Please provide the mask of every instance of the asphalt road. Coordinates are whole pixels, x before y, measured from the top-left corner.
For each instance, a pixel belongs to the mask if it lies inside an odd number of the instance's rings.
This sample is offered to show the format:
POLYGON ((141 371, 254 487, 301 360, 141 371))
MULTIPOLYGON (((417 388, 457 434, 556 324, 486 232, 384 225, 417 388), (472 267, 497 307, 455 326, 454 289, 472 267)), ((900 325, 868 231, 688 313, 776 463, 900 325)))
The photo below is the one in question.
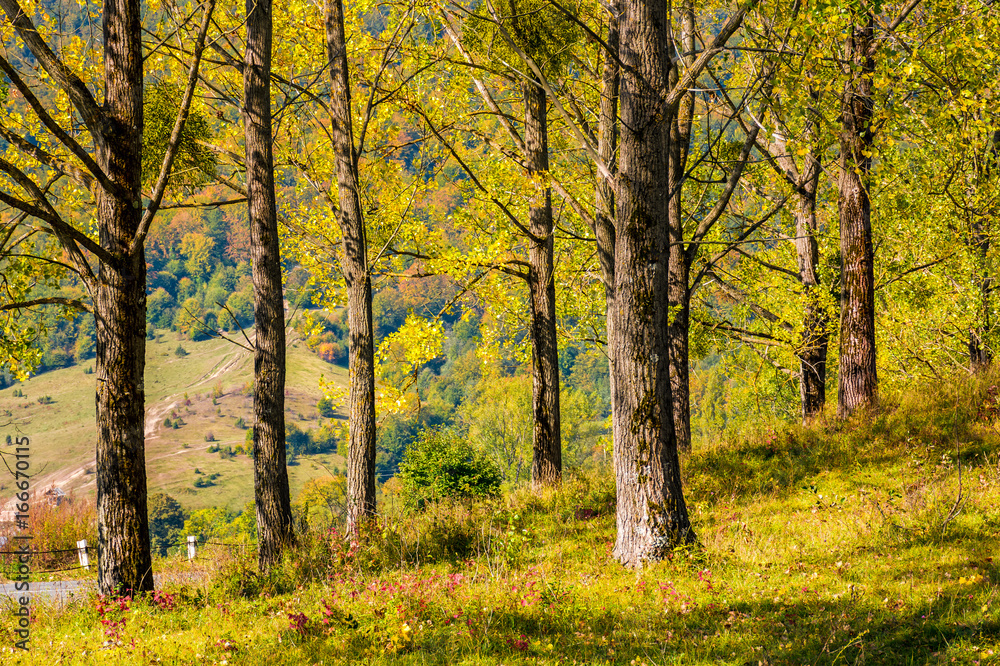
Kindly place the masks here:
POLYGON ((29 591, 18 591, 15 583, 0 583, 0 595, 6 596, 16 601, 20 596, 28 595, 33 602, 40 597, 63 605, 76 598, 86 597, 90 592, 96 591, 96 580, 73 580, 71 581, 45 581, 31 582, 29 591))
MULTIPOLYGON (((17 591, 15 582, 0 583, 0 596, 5 596, 17 602, 18 598, 26 594, 34 600, 40 598, 63 605, 75 599, 84 598, 97 591, 96 578, 85 580, 55 581, 44 581, 30 582, 30 591, 17 591)), ((198 585, 207 579, 208 573, 201 571, 175 572, 154 575, 154 587, 161 590, 163 585, 186 584, 198 585)))

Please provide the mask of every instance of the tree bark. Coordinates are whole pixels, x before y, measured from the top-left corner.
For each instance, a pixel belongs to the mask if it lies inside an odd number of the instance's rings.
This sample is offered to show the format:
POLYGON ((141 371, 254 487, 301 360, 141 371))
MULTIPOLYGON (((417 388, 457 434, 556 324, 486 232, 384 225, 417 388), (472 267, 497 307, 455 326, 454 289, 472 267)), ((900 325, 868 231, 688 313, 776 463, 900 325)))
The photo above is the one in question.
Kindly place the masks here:
MULTIPOLYGON (((606 43, 610 53, 603 54, 601 92, 598 132, 598 153, 601 160, 613 176, 616 172, 616 160, 618 144, 618 107, 620 75, 616 57, 619 50, 619 3, 613 0, 609 5, 609 16, 606 43)), ((595 234, 602 279, 605 288, 607 336, 609 348, 613 337, 615 229, 614 225, 615 211, 614 181, 598 172, 595 196, 595 234)))
POLYGON ((617 499, 617 539, 613 555, 626 566, 639 567, 643 561, 662 559, 676 546, 694 539, 682 492, 673 417, 667 333, 669 200, 667 167, 669 131, 675 109, 665 104, 670 62, 667 4, 646 0, 624 0, 621 28, 621 149, 616 203, 615 302, 615 336, 610 350, 616 375, 612 406, 617 413, 614 426, 614 447, 617 499))
MULTIPOLYGON (((616 374, 610 352, 614 345, 615 331, 615 214, 614 180, 598 172, 595 196, 594 230, 602 280, 605 290, 606 347, 608 351, 610 393, 614 395, 616 374)), ((598 129, 598 155, 613 177, 617 172, 618 122, 618 110, 620 75, 617 58, 620 43, 619 26, 620 7, 618 0, 612 0, 608 6, 609 15, 606 42, 609 53, 603 53, 601 92, 598 129)), ((612 409, 612 423, 616 420, 616 412, 612 409)))
POLYGON ((146 290, 145 256, 142 246, 129 253, 130 244, 139 226, 141 210, 140 190, 143 80, 139 0, 110 0, 104 4, 103 25, 105 70, 104 138, 96 160, 120 193, 100 191, 97 209, 100 231, 100 245, 118 261, 114 266, 101 262, 95 296, 97 339, 97 384, 96 403, 98 427, 97 461, 98 553, 98 590, 103 594, 121 594, 153 590, 153 584, 147 511, 147 485, 144 454, 144 385, 146 290))
POLYGON ((801 416, 804 423, 822 413, 826 399, 826 365, 829 345, 828 316, 818 299, 820 284, 818 268, 819 264, 819 250, 815 235, 817 231, 816 196, 820 167, 817 159, 810 153, 804 166, 802 179, 798 186, 798 204, 795 211, 796 227, 796 238, 795 242, 799 276, 805 291, 805 303, 802 334, 797 355, 800 362, 800 390, 801 416))
MULTIPOLYGON (((972 221, 968 242, 973 252, 976 264, 974 281, 978 294, 977 319, 970 331, 969 342, 970 368, 972 372, 979 372, 990 367, 993 359, 993 352, 990 340, 992 301, 994 282, 989 258, 994 210, 988 210, 985 216, 976 215, 972 221)), ((996 130, 991 133, 988 145, 988 156, 983 162, 983 167, 977 170, 977 180, 989 182, 995 175, 1000 157, 1000 130, 996 130)))
POLYGON ((376 509, 376 444, 374 336, 372 314, 372 288, 367 256, 367 237, 359 193, 357 159, 354 141, 342 0, 327 0, 325 7, 325 23, 327 54, 332 78, 331 111, 331 131, 336 162, 340 208, 337 213, 343 239, 341 260, 348 294, 349 353, 350 388, 349 392, 348 515, 349 529, 355 530, 362 521, 374 517, 376 509))
POLYGON ((872 93, 874 68, 874 15, 869 12, 864 15, 864 23, 854 25, 846 41, 845 56, 851 67, 841 102, 842 126, 840 140, 841 146, 839 194, 840 243, 842 263, 841 292, 841 334, 839 368, 838 416, 844 419, 858 409, 874 406, 877 396, 876 350, 874 320, 874 263, 871 222, 871 208, 868 188, 873 140, 872 118, 874 102, 872 93))
MULTIPOLYGON (((667 329, 670 351, 670 374, 674 423, 678 450, 691 451, 689 355, 690 309, 690 264, 684 242, 684 226, 682 196, 694 111, 694 92, 687 91, 681 98, 676 115, 670 127, 668 165, 670 238, 669 261, 669 303, 674 312, 667 329)), ((693 4, 686 0, 680 10, 680 46, 684 56, 672 65, 670 73, 671 86, 675 85, 679 77, 678 67, 681 63, 686 70, 695 60, 695 25, 693 4)))
POLYGON ((529 272, 532 360, 533 451, 532 466, 532 485, 535 489, 560 483, 562 468, 560 421, 558 345, 556 334, 553 221, 550 188, 541 184, 549 168, 547 134, 546 94, 543 88, 531 79, 523 82, 525 108, 525 154, 530 176, 538 178, 535 185, 539 190, 529 208, 529 272))
POLYGON ((244 105, 248 206, 251 235, 252 280, 254 287, 255 330, 254 403, 254 478, 258 544, 258 562, 261 570, 266 571, 278 563, 284 550, 294 542, 286 461, 284 411, 285 365, 285 327, 273 166, 270 85, 272 30, 272 7, 269 0, 247 0, 247 47, 244 72, 244 105))
POLYGON ((970 234, 970 243, 976 267, 974 281, 978 299, 975 322, 970 331, 968 344, 971 371, 980 372, 988 368, 992 362, 992 355, 988 339, 991 323, 991 308, 993 285, 989 264, 990 232, 987 220, 976 218, 971 226, 970 234))

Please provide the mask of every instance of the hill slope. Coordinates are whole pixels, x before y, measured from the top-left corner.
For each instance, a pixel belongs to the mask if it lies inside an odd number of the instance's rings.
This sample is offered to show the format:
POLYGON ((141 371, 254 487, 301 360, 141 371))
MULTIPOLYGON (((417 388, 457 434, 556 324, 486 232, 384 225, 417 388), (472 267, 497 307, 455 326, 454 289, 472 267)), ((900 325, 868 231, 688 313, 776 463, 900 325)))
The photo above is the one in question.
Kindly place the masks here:
MULTIPOLYGON (((252 416, 252 353, 230 342, 218 339, 199 342, 179 340, 176 333, 162 331, 147 344, 146 383, 146 457, 150 493, 167 492, 189 509, 220 506, 239 510, 253 497, 253 461, 246 455, 224 457, 207 449, 217 446, 235 448, 244 445, 252 416), (195 479, 217 475, 206 487, 194 487, 195 479), (178 356, 178 346, 188 353, 178 356)), ((0 424, 11 422, 0 434, 30 437, 33 489, 40 490, 54 485, 79 496, 96 493, 95 450, 96 443, 94 374, 86 374, 92 364, 46 372, 0 392, 0 424)), ((321 374, 334 384, 347 386, 347 369, 325 363, 299 342, 289 344, 286 399, 286 421, 306 430, 317 428, 320 423, 315 404, 322 395, 318 384, 321 374)), ((300 464, 288 467, 293 495, 309 479, 343 464, 344 458, 331 454, 300 457, 300 464)), ((0 482, 0 498, 13 493, 13 480, 5 475, 0 482)), ((0 445, 0 452, 9 453, 12 448, 0 445)))

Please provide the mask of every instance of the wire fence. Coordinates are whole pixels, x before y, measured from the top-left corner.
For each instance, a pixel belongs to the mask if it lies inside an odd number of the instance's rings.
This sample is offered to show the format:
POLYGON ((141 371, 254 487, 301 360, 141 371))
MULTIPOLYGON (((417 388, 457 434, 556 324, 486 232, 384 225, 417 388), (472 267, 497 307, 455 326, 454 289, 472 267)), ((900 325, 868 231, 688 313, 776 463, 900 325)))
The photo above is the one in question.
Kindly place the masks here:
MULTIPOLYGON (((81 540, 76 548, 45 550, 0 550, 0 566, 2 566, 3 558, 12 556, 32 558, 38 556, 56 555, 72 553, 78 554, 80 565, 65 568, 40 570, 32 569, 30 573, 35 574, 44 574, 59 573, 84 569, 89 571, 91 552, 98 550, 93 546, 88 545, 85 540, 81 540)), ((171 543, 172 546, 187 546, 187 558, 189 562, 207 557, 198 553, 199 538, 194 535, 171 543)), ((234 549, 244 549, 252 546, 252 543, 230 543, 206 540, 200 543, 204 546, 213 546, 234 549)), ((94 552, 95 558, 98 553, 94 552)))

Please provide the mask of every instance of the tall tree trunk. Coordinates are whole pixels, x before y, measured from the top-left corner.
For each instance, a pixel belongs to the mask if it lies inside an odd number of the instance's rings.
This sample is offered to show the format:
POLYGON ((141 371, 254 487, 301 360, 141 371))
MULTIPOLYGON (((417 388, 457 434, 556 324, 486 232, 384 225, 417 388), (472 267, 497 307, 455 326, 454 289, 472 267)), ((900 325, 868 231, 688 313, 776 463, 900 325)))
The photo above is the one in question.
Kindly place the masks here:
MULTIPOLYGON (((619 50, 619 3, 615 0, 608 5, 609 16, 606 42, 609 53, 603 53, 601 93, 598 130, 598 155, 613 176, 616 172, 618 138, 618 106, 620 75, 616 58, 619 50)), ((598 172, 595 196, 595 235, 602 280, 605 288, 606 348, 612 350, 615 334, 615 300, 614 293, 615 229, 614 225, 615 213, 614 181, 598 172)), ((611 394, 614 395, 616 372, 611 364, 609 376, 611 394)), ((612 421, 616 413, 612 411, 612 421)))
MULTIPOLYGON (((618 107, 620 76, 617 60, 619 45, 619 3, 613 0, 609 6, 609 17, 606 44, 611 53, 603 53, 601 92, 598 132, 598 151, 601 161, 607 166, 610 173, 614 176, 618 144, 618 107)), ((608 346, 613 336, 614 285, 615 211, 614 181, 598 172, 595 196, 595 233, 602 279, 605 288, 608 346)))
MULTIPOLYGON (((558 483, 561 479, 562 463, 560 424, 558 347, 556 332, 553 219, 550 188, 544 187, 538 191, 529 208, 529 275, 533 387, 532 398, 534 420, 533 437, 532 486, 537 488, 558 483)), ((530 175, 543 178, 549 167, 548 161, 546 94, 543 88, 532 80, 523 81, 525 109, 525 150, 530 175)))
POLYGON ((621 28, 621 148, 616 205, 617 213, 615 267, 615 334, 611 351, 616 376, 612 407, 617 411, 614 427, 614 449, 617 497, 617 539, 613 555, 625 565, 634 567, 666 556, 674 546, 694 539, 682 491, 673 418, 667 337, 668 313, 668 224, 669 204, 667 155, 672 109, 664 105, 670 61, 667 4, 650 0, 624 0, 621 28))
POLYGON ((111 180, 121 189, 121 194, 101 191, 97 209, 100 231, 100 244, 120 262, 114 267, 101 262, 95 300, 97 339, 97 383, 96 406, 98 426, 97 462, 98 552, 98 587, 102 595, 153 590, 153 583, 147 511, 147 485, 144 454, 144 385, 146 290, 145 255, 141 245, 130 254, 129 248, 141 221, 140 191, 143 81, 140 8, 138 0, 110 0, 104 4, 103 25, 105 72, 105 140, 98 154, 98 163, 111 180))
POLYGON ((975 218, 970 231, 970 241, 976 267, 974 281, 978 298, 975 322, 971 330, 968 345, 970 357, 970 369, 974 372, 979 372, 989 367, 992 362, 992 355, 988 339, 991 323, 991 307, 993 284, 989 263, 990 232, 987 219, 975 218))
POLYGON ((350 88, 342 0, 326 0, 325 23, 327 54, 332 78, 331 111, 331 132, 336 160, 340 208, 338 215, 343 241, 342 265, 347 287, 348 306, 350 386, 349 446, 348 459, 348 526, 352 531, 364 520, 374 516, 376 509, 376 448, 374 336, 372 313, 372 288, 367 256, 367 239, 359 192, 357 159, 353 135, 350 88))
MULTIPOLYGON (((670 374, 674 424, 678 450, 691 451, 689 353, 690 309, 690 264, 684 241, 684 226, 682 197, 695 103, 694 93, 689 91, 682 96, 677 112, 670 127, 668 163, 670 244, 669 253, 669 303, 674 312, 667 329, 670 351, 670 374)), ((695 60, 695 25, 693 4, 688 0, 684 1, 680 10, 680 47, 685 55, 671 67, 670 82, 673 88, 679 77, 678 65, 683 64, 686 70, 695 60)))
POLYGON ((286 463, 284 409, 285 363, 285 328, 273 167, 270 86, 272 31, 272 6, 269 0, 246 0, 247 46, 244 73, 244 110, 248 203, 251 238, 252 273, 255 315, 254 468, 255 501, 258 535, 258 561, 261 570, 266 571, 279 562, 284 549, 293 542, 289 489, 286 463))
POLYGON ((800 396, 802 421, 806 422, 822 412, 826 399, 826 365, 829 345, 828 318, 826 311, 818 299, 820 285, 818 269, 819 263, 819 253, 817 241, 816 194, 820 169, 818 161, 810 154, 803 169, 803 182, 799 183, 798 205, 795 211, 796 227, 796 238, 795 242, 799 275, 804 288, 806 301, 803 322, 803 330, 797 355, 800 362, 800 396))
POLYGON ((874 102, 872 93, 874 68, 874 16, 870 11, 863 16, 864 23, 854 25, 846 41, 845 54, 850 70, 841 103, 842 129, 840 139, 841 148, 839 194, 840 243, 842 264, 840 357, 839 364, 838 417, 845 418, 858 409, 873 406, 877 397, 876 349, 874 321, 874 264, 870 198, 868 189, 873 141, 872 117, 874 102))
MULTIPOLYGON (((985 216, 974 218, 970 232, 970 244, 974 254, 976 263, 976 275, 974 279, 979 298, 976 322, 971 330, 969 339, 970 369, 974 372, 982 371, 992 364, 993 355, 989 336, 991 327, 992 297, 994 282, 989 261, 989 256, 992 220, 995 210, 988 210, 985 216)), ((994 130, 990 138, 987 157, 984 161, 982 169, 977 174, 977 179, 981 182, 990 182, 995 175, 1000 157, 1000 130, 994 130)))
POLYGON ((683 250, 683 243, 674 246, 673 233, 671 239, 669 282, 669 302, 673 312, 667 327, 668 342, 670 349, 670 372, 673 418, 678 450, 691 451, 690 404, 690 364, 689 353, 690 309, 689 270, 683 250))

